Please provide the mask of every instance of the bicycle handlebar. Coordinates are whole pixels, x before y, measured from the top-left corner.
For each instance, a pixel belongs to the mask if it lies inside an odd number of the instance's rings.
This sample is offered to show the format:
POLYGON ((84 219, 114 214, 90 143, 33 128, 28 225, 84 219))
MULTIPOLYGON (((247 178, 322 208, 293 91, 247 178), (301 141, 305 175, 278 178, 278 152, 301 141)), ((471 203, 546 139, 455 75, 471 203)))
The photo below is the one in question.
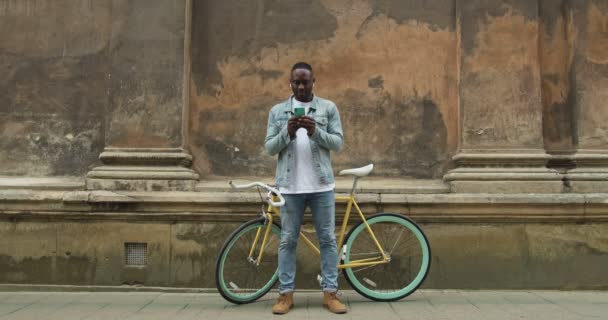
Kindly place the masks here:
POLYGON ((274 207, 280 207, 284 205, 285 204, 285 200, 281 193, 277 189, 270 186, 266 184, 259 182, 253 182, 248 184, 238 185, 234 184, 231 180, 229 184, 232 188, 233 189, 243 189, 250 188, 256 186, 261 187, 273 193, 278 196, 279 200, 280 201, 276 202, 272 201, 272 197, 268 196, 267 195, 266 201, 268 204, 274 207))

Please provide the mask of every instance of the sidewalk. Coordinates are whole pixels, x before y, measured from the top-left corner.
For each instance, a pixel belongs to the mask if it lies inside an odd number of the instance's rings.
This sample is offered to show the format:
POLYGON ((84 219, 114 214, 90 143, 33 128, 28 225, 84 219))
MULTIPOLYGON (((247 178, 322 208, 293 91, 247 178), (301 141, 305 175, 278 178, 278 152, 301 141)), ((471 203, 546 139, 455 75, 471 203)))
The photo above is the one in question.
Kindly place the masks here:
POLYGON ((292 319, 373 319, 377 320, 408 319, 529 319, 537 320, 588 319, 608 320, 608 292, 588 291, 474 291, 452 290, 420 290, 400 301, 390 303, 372 302, 351 291, 344 291, 341 299, 348 304, 349 312, 344 315, 333 315, 321 307, 322 298, 319 292, 297 292, 295 296, 295 308, 286 316, 271 316, 271 307, 278 293, 272 292, 256 303, 238 306, 227 303, 218 294, 200 293, 120 292, 0 292, 0 319, 106 319, 208 319, 212 320, 263 319, 273 318, 292 319))

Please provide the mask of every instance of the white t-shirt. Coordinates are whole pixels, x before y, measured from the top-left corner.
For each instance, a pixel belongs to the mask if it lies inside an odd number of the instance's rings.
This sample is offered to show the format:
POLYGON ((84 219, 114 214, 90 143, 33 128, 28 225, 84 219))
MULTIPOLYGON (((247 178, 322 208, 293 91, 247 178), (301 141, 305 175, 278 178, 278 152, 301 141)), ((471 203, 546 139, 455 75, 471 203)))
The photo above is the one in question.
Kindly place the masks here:
MULTIPOLYGON (((296 138, 294 139, 295 147, 292 154, 295 158, 295 168, 290 173, 289 179, 290 183, 289 187, 285 188, 281 187, 279 191, 285 194, 295 194, 306 193, 323 192, 333 190, 335 186, 335 183, 327 184, 321 184, 318 179, 314 171, 312 153, 310 146, 310 139, 305 128, 299 128, 296 132, 296 138)), ((311 102, 301 102, 292 97, 292 104, 293 108, 301 107, 305 108, 305 114, 308 114, 311 102)))

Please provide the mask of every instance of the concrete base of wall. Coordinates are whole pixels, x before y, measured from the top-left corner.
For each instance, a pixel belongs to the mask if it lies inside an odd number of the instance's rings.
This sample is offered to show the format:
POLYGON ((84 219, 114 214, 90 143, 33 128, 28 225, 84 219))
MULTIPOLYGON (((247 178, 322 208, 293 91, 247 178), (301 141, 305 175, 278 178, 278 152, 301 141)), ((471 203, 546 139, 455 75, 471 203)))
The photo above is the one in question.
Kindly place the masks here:
MULTIPOLYGON (((0 242, 4 244, 0 250, 0 283, 76 285, 132 285, 199 288, 211 288, 215 286, 214 275, 216 257, 224 241, 239 223, 228 223, 103 221, 95 219, 91 221, 0 221, 0 242), (147 243, 147 265, 139 267, 125 266, 125 244, 129 242, 147 243)), ((608 223, 570 224, 533 224, 511 223, 504 224, 436 223, 423 223, 422 226, 432 246, 432 266, 424 286, 428 288, 519 289, 528 288, 581 289, 608 289, 608 282, 605 271, 608 267, 608 223)), ((298 248, 297 287, 303 289, 318 288, 319 259, 302 243, 298 248)), ((314 239, 313 227, 306 223, 302 228, 314 239)), ((349 287, 341 276, 342 287, 349 287)))
MULTIPOLYGON (((0 190, 0 283, 11 284, 118 286, 122 285, 203 288, 214 288, 215 258, 226 238, 236 227, 259 214, 259 194, 249 192, 232 193, 213 183, 200 185, 197 192, 119 192, 72 190, 60 190, 45 180, 44 185, 24 188, 23 183, 11 183, 16 187, 0 190), (146 266, 125 266, 125 243, 147 243, 146 266)), ((363 211, 369 214, 377 212, 396 212, 411 217, 421 225, 428 237, 432 248, 431 271, 424 285, 428 288, 472 288, 503 289, 507 288, 608 289, 608 205, 608 194, 449 194, 436 180, 420 187, 425 193, 412 193, 416 188, 398 190, 398 185, 413 186, 411 182, 379 181, 366 185, 365 180, 361 183, 358 201, 363 211)), ((297 287, 303 289, 319 288, 315 277, 319 271, 319 261, 305 245, 298 247, 298 264, 297 287)), ((314 239, 309 215, 302 229, 314 239)), ((338 192, 348 188, 348 180, 338 183, 338 192)), ((337 212, 343 210, 344 204, 338 204, 337 212)))

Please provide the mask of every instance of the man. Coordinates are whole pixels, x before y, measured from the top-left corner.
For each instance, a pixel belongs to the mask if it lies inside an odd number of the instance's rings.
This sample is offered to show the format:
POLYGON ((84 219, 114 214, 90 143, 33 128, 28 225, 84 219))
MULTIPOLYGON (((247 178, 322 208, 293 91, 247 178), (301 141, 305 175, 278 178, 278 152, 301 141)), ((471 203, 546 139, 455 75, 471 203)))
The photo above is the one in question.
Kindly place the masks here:
POLYGON ((333 170, 331 164, 330 151, 339 151, 344 141, 338 109, 333 102, 317 97, 313 93, 315 79, 311 65, 300 61, 292 67, 290 78, 290 87, 293 93, 287 100, 274 106, 269 114, 265 146, 270 155, 279 154, 276 172, 276 183, 286 200, 285 205, 281 209, 281 239, 279 247, 279 300, 273 307, 273 314, 286 314, 293 306, 293 292, 295 288, 296 260, 296 248, 305 208, 310 206, 315 227, 320 246, 322 286, 324 294, 323 305, 333 313, 346 313, 346 308, 337 297, 338 255, 335 234, 335 207, 333 170))

